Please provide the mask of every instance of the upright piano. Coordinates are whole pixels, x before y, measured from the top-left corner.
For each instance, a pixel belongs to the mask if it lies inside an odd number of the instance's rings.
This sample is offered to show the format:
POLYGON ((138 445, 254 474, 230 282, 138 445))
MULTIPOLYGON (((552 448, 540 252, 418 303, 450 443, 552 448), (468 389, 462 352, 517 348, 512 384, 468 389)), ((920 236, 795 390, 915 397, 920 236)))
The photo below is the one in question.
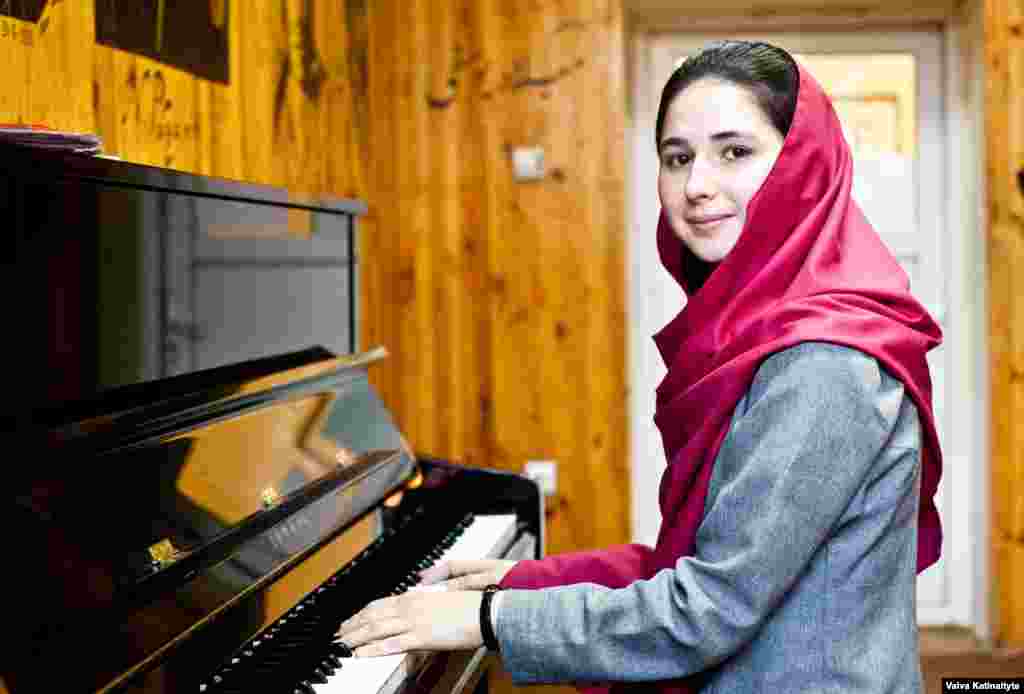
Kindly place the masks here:
POLYGON ((490 656, 485 650, 350 659, 333 635, 340 622, 374 599, 420 588, 418 572, 445 558, 536 558, 543 549, 541 499, 537 484, 517 474, 461 466, 413 453, 368 379, 372 368, 387 368, 384 350, 340 356, 320 347, 110 389, 93 397, 30 412, 16 419, 16 433, 3 474, 2 525, 5 531, 5 646, 0 651, 0 674, 10 694, 33 692, 345 693, 472 692, 485 685, 490 656))
POLYGON ((543 552, 541 499, 537 486, 521 476, 439 460, 411 450, 370 381, 371 370, 389 368, 382 349, 358 355, 356 219, 367 211, 362 201, 295 196, 287 190, 119 161, 0 145, 0 213, 11 261, 4 275, 17 318, 8 321, 3 417, 8 454, 0 470, 0 529, 4 551, 0 694, 103 692, 221 694, 244 692, 377 694, 474 691, 490 661, 484 651, 352 659, 331 637, 340 621, 378 597, 417 589, 418 570, 445 557, 535 558, 543 552))

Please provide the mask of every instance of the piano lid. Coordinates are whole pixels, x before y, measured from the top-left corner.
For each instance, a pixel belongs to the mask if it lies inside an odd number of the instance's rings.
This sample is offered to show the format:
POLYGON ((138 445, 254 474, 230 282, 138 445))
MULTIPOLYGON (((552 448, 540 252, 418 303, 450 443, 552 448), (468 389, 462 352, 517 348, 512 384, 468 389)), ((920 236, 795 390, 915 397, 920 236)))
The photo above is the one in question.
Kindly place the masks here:
POLYGON ((0 515, 8 531, 8 556, 17 558, 5 581, 12 604, 5 616, 9 632, 20 636, 0 657, 0 674, 12 692, 57 689, 64 691, 99 691, 149 663, 248 593, 271 581, 362 516, 381 499, 410 480, 416 472, 415 458, 368 381, 367 367, 385 356, 384 350, 343 358, 318 348, 108 391, 100 397, 20 417, 10 445, 0 515))

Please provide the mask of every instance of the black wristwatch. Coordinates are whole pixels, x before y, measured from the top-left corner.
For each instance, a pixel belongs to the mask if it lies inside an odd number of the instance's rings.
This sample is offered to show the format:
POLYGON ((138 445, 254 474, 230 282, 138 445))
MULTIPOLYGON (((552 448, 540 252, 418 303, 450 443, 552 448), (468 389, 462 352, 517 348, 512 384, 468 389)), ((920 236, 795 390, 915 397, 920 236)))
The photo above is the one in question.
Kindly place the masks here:
POLYGON ((484 587, 480 608, 480 627, 484 645, 490 650, 495 652, 499 652, 499 644, 494 631, 491 619, 491 602, 495 592, 501 590, 500 586, 494 584, 484 587))

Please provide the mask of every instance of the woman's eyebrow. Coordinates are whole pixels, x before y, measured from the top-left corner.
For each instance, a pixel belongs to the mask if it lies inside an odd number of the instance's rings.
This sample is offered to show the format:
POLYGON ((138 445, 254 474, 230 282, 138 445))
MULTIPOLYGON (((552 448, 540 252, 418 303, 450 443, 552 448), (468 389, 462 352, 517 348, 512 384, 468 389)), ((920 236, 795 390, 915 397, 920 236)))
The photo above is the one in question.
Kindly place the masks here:
MULTIPOLYGON (((752 139, 755 137, 751 134, 733 130, 716 132, 710 136, 710 139, 715 142, 734 139, 752 139)), ((689 142, 685 138, 675 137, 669 137, 662 140, 660 148, 663 149, 669 147, 678 147, 685 148, 689 146, 689 142)))
POLYGON ((684 148, 689 146, 687 139, 676 137, 669 137, 661 141, 660 149, 664 149, 668 147, 677 147, 684 148))
POLYGON ((719 141, 733 139, 741 139, 745 138, 749 139, 753 137, 753 135, 737 131, 724 131, 713 134, 710 139, 713 141, 719 141))

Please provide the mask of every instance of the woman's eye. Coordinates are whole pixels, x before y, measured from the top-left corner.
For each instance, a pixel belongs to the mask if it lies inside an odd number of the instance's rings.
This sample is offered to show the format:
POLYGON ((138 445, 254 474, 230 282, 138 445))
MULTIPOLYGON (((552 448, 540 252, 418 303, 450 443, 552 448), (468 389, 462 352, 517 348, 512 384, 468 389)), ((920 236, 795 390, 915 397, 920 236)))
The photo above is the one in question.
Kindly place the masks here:
POLYGON ((687 165, 691 158, 689 155, 680 153, 673 153, 663 157, 664 164, 670 168, 676 168, 687 165))
POLYGON ((726 147, 725 154, 725 158, 728 160, 735 160, 749 155, 753 152, 749 148, 736 145, 726 147))

